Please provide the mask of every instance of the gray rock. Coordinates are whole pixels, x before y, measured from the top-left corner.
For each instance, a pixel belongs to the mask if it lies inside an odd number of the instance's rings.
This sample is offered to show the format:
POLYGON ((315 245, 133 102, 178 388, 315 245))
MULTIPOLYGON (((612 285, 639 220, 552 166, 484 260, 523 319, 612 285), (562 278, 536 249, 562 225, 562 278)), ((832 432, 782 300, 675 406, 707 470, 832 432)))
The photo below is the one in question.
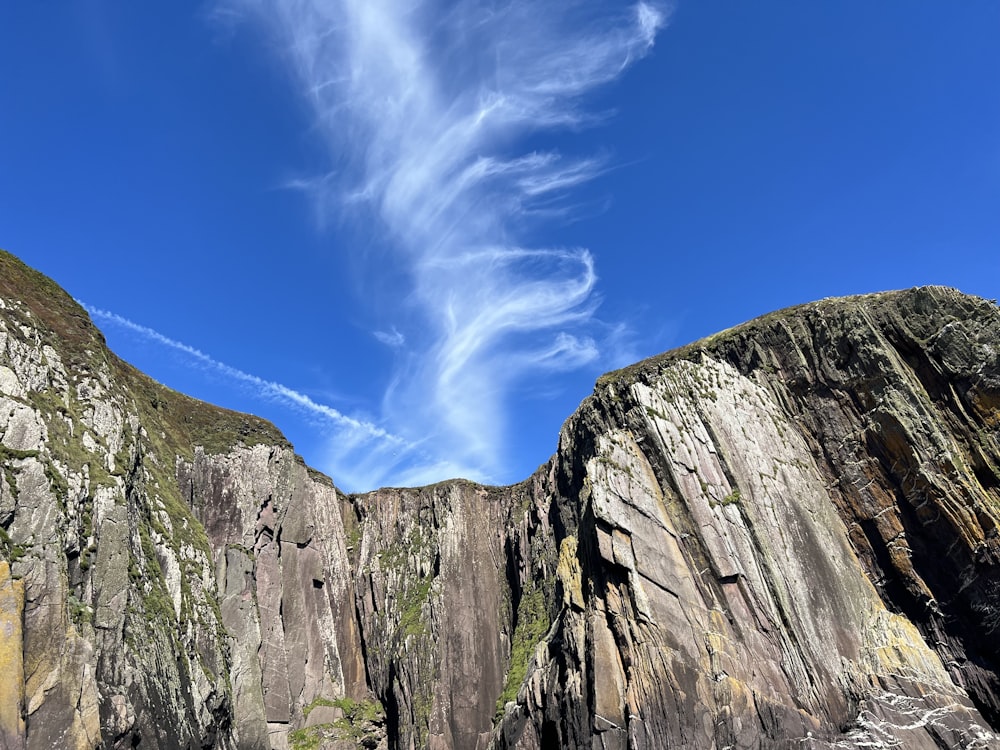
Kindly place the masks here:
POLYGON ((561 430, 557 455, 521 485, 495 489, 459 481, 345 497, 327 479, 306 468, 272 425, 173 394, 113 357, 83 311, 51 282, 0 252, 0 631, 0 748, 470 748, 982 748, 1000 746, 1000 315, 994 304, 937 287, 819 302, 768 316, 605 377, 561 430))

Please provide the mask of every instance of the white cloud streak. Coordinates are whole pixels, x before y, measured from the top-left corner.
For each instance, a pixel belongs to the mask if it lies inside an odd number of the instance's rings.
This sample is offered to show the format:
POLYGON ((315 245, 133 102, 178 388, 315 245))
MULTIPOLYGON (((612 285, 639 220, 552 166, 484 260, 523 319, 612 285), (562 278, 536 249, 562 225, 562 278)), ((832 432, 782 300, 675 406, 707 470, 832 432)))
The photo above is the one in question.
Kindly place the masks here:
POLYGON ((375 331, 373 334, 376 339, 387 346, 394 348, 399 348, 405 344, 405 336, 393 326, 392 331, 375 331))
POLYGON ((416 458, 419 466, 429 461, 417 444, 409 442, 368 421, 349 416, 330 406, 317 402, 309 396, 282 384, 264 379, 217 360, 194 347, 166 336, 155 330, 112 312, 77 301, 94 319, 123 328, 145 339, 178 352, 202 366, 225 377, 249 386, 256 397, 262 400, 275 401, 322 420, 329 428, 331 448, 325 469, 331 473, 342 487, 350 490, 369 489, 393 474, 409 475, 413 472, 407 465, 416 458))
POLYGON ((377 312, 386 321, 375 337, 398 350, 400 370, 382 402, 386 419, 401 434, 423 436, 433 455, 452 457, 477 479, 492 479, 505 474, 505 395, 512 384, 528 375, 580 367, 601 357, 600 346, 586 331, 596 309, 594 259, 586 249, 525 247, 529 220, 555 215, 566 192, 598 176, 608 166, 603 158, 566 156, 553 150, 517 149, 527 138, 555 129, 580 129, 603 119, 584 110, 582 97, 612 80, 649 52, 666 20, 666 12, 648 1, 626 7, 592 0, 555 0, 545 3, 509 0, 222 0, 220 8, 227 19, 240 14, 258 21, 276 40, 312 110, 315 127, 337 168, 296 184, 310 187, 330 212, 366 212, 411 287, 390 297, 401 302, 394 309, 377 312))

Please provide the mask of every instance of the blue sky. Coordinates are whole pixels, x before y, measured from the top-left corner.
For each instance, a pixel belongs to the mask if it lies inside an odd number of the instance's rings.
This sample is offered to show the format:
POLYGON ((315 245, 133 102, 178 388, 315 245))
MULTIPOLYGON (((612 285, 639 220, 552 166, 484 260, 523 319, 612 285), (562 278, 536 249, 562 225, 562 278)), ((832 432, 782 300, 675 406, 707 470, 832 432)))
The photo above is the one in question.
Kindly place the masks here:
POLYGON ((463 476, 497 484, 521 480, 553 453, 560 425, 604 372, 784 306, 824 297, 935 283, 992 298, 1000 296, 1000 8, 996 2, 643 2, 420 0, 234 0, 160 5, 94 1, 0 5, 0 245, 49 275, 87 305, 115 351, 157 379, 188 394, 275 421, 310 463, 349 491, 463 476))

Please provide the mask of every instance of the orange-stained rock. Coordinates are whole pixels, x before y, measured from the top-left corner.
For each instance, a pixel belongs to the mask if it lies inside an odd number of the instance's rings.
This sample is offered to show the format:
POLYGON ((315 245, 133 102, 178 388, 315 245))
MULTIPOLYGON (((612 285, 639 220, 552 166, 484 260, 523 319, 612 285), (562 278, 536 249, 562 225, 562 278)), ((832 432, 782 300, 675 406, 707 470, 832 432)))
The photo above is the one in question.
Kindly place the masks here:
POLYGON ((0 252, 0 750, 64 748, 375 749, 542 750, 558 748, 737 750, 903 747, 911 749, 1000 747, 1000 315, 995 303, 936 287, 823 301, 779 312, 603 377, 560 432, 558 452, 530 478, 512 487, 484 487, 462 480, 348 496, 301 462, 277 430, 263 421, 194 401, 154 383, 112 355, 82 309, 50 281, 0 252))
POLYGON ((12 579, 9 563, 0 559, 0 746, 7 750, 19 750, 24 747, 24 675, 22 655, 22 622, 24 603, 24 587, 21 581, 12 579))

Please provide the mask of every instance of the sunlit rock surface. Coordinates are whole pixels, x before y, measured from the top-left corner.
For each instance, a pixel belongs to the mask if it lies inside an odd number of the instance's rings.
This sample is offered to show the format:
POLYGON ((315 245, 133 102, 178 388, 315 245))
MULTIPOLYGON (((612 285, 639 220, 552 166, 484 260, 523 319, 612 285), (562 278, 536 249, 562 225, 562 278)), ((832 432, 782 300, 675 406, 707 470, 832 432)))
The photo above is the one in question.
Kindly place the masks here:
POLYGON ((1000 313, 994 303, 934 287, 814 303, 771 315, 604 377, 561 431, 558 453, 523 484, 498 489, 461 481, 347 497, 304 465, 272 425, 171 393, 114 357, 83 311, 49 280, 0 253, 0 748, 386 748, 716 748, 1000 748, 1000 313))

